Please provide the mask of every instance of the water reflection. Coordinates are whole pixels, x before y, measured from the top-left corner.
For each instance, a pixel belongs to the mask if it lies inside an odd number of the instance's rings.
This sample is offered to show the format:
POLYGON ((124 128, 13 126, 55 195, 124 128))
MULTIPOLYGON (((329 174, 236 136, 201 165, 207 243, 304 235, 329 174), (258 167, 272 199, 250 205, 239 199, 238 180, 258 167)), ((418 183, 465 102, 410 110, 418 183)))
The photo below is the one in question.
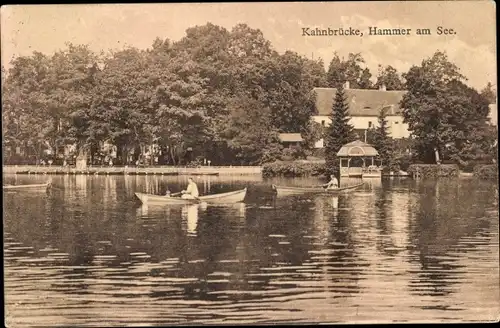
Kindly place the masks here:
POLYGON ((196 230, 198 219, 198 212, 200 208, 200 204, 192 204, 194 205, 189 205, 182 207, 181 213, 182 219, 186 224, 186 228, 188 235, 195 236, 196 236, 196 230))
MULTIPOLYGON (((488 228, 491 221, 487 219, 486 210, 492 198, 484 196, 488 193, 480 188, 473 188, 471 184, 476 182, 468 180, 462 181, 451 180, 444 182, 428 181, 420 185, 420 193, 415 219, 416 221, 411 232, 411 244, 417 246, 412 251, 412 261, 418 261, 420 268, 413 271, 416 275, 416 279, 410 279, 410 285, 412 293, 421 295, 442 296, 455 292, 454 285, 458 284, 465 271, 467 265, 463 263, 463 259, 458 253, 472 251, 478 243, 483 244, 479 240, 471 244, 463 241, 471 238, 484 228, 488 228), (470 215, 474 220, 466 219, 470 215)), ((475 265, 471 261, 469 265, 475 265)))
MULTIPOLYGON (((256 181, 245 203, 227 206, 204 204, 169 207, 149 207, 137 203, 132 192, 149 190, 160 193, 167 187, 179 191, 185 181, 176 177, 143 177, 91 176, 83 180, 74 176, 54 177, 54 183, 62 189, 47 195, 23 194, 4 195, 4 258, 7 321, 19 325, 93 325, 105 319, 112 325, 136 325, 257 323, 376 321, 486 319, 498 314, 498 211, 494 194, 495 185, 460 180, 421 183, 390 181, 333 197, 326 195, 299 195, 277 199, 273 207, 266 195, 269 185, 256 181)), ((213 192, 234 190, 249 183, 235 179, 227 183, 220 177, 211 177, 202 185, 213 192)))

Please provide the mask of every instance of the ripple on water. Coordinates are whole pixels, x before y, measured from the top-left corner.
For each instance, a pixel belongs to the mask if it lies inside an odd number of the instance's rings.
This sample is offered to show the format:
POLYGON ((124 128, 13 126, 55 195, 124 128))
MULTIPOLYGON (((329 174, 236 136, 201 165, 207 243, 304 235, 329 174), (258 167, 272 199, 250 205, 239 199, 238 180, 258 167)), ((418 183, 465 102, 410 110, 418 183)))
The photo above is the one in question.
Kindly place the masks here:
MULTIPOLYGON (((83 182, 68 176, 64 191, 45 199, 46 207, 41 211, 34 202, 10 203, 5 208, 4 271, 6 322, 12 326, 101 326, 104 317, 108 325, 249 324, 444 321, 477 320, 498 317, 498 214, 488 193, 473 193, 475 186, 466 188, 468 193, 447 198, 446 210, 438 204, 451 188, 440 188, 438 198, 432 186, 426 186, 425 193, 391 182, 394 187, 374 187, 371 191, 339 196, 339 211, 331 208, 331 198, 307 195, 270 205, 251 200, 244 213, 236 213, 230 208, 209 206, 186 220, 196 220, 196 236, 192 236, 183 223, 182 210, 173 208, 151 211, 144 217, 127 203, 134 188, 150 190, 154 181, 159 189, 176 183, 167 178, 143 177, 94 177, 86 181, 88 190, 85 197, 70 196, 83 182), (474 207, 465 205, 472 201, 478 204, 474 207), (244 216, 245 220, 234 220, 235 216, 244 216)), ((227 190, 234 190, 234 185, 227 185, 227 190)))

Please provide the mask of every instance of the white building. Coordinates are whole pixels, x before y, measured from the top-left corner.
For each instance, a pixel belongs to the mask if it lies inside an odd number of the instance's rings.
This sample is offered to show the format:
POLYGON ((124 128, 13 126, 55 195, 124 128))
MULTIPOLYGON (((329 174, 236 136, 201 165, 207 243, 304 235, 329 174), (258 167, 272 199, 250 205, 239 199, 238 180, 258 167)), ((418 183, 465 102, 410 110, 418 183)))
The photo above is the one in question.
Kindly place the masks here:
MULTIPOLYGON (((383 87, 377 90, 354 89, 350 89, 347 82, 345 88, 345 93, 349 107, 350 122, 353 126, 355 130, 365 130, 377 126, 378 122, 377 118, 382 108, 388 108, 387 118, 390 136, 396 139, 405 138, 409 138, 410 134, 408 128, 408 124, 403 123, 403 118, 399 104, 406 91, 388 91, 383 87)), ((336 88, 314 88, 316 95, 316 108, 318 114, 311 118, 324 126, 331 124, 330 116, 336 92, 336 88)), ((323 140, 316 142, 316 148, 323 148, 323 140)))

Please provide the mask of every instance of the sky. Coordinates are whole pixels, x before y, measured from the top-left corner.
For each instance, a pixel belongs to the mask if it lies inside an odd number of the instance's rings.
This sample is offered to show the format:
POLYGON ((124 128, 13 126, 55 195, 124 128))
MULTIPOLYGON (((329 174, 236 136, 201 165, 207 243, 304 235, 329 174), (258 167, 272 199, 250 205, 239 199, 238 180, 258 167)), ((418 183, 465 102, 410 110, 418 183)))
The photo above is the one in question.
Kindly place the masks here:
POLYGON ((445 51, 452 62, 456 64, 468 79, 467 84, 481 90, 490 81, 496 86, 496 29, 495 2, 486 0, 470 1, 325 2, 305 3, 219 3, 129 4, 18 5, 1 6, 1 62, 7 68, 13 57, 29 55, 35 50, 49 55, 65 47, 65 43, 88 44, 93 51, 117 50, 132 46, 144 49, 150 47, 156 37, 176 41, 184 37, 187 28, 210 22, 230 30, 238 23, 245 23, 253 28, 260 29, 276 50, 281 53, 287 50, 295 51, 310 58, 321 58, 328 64, 336 51, 341 56, 360 52, 372 74, 376 76, 379 65, 391 65, 401 72, 405 72, 413 65, 420 65, 423 59, 430 57, 437 50, 445 51), (350 28, 359 29, 365 36, 303 36, 302 28, 350 28), (368 27, 387 28, 412 28, 413 34, 408 36, 368 36, 368 27), (456 35, 436 35, 437 26, 455 29, 456 35), (433 34, 424 36, 414 34, 416 28, 430 28, 433 34))

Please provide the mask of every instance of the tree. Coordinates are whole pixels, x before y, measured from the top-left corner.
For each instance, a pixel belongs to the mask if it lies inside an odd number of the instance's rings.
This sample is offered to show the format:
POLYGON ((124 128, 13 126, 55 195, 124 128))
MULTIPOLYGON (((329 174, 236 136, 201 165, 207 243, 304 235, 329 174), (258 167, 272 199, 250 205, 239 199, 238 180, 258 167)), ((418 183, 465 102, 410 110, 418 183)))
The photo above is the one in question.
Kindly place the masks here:
POLYGON ((322 58, 318 58, 317 60, 308 60, 305 64, 305 70, 307 75, 312 79, 312 83, 314 87, 328 87, 327 77, 325 71, 324 62, 322 58))
POLYGON ((393 141, 389 134, 388 128, 387 113, 387 108, 382 108, 379 114, 378 119, 378 125, 372 132, 371 140, 372 144, 377 150, 379 154, 379 158, 381 161, 383 166, 387 168, 392 164, 393 154, 393 141))
POLYGON ((373 88, 373 84, 370 79, 371 79, 372 75, 369 70, 368 68, 363 69, 363 70, 359 79, 359 88, 364 89, 371 89, 373 88))
POLYGON ((490 155, 490 148, 491 144, 494 140, 492 136, 493 127, 488 124, 489 102, 482 95, 472 88, 459 81, 451 81, 447 87, 450 96, 447 102, 449 109, 447 117, 447 122, 451 127, 446 136, 448 139, 443 150, 443 157, 463 166, 469 166, 476 162, 488 162, 491 160, 490 155), (450 113, 454 117, 449 117, 450 113))
POLYGON ((151 73, 148 69, 147 54, 143 51, 133 48, 128 48, 114 53, 105 60, 105 66, 100 75, 100 82, 91 107, 93 122, 90 132, 95 135, 97 140, 110 142, 117 147, 117 156, 120 162, 124 164, 128 163, 128 154, 137 147, 144 152, 146 145, 152 144, 155 137, 153 129, 157 119, 154 112, 155 108, 151 103, 156 81, 151 81, 151 73))
POLYGON ((85 154, 91 146, 97 144, 99 138, 96 134, 94 128, 97 121, 91 110, 92 104, 96 96, 95 92, 99 84, 99 70, 98 66, 99 56, 89 49, 88 45, 75 45, 68 43, 66 49, 56 52, 51 59, 51 76, 52 86, 49 95, 52 118, 54 125, 51 136, 57 153, 59 146, 75 144, 77 153, 85 154))
POLYGON ((492 104, 496 103, 496 91, 491 83, 492 82, 488 82, 484 89, 481 91, 481 95, 490 103, 488 104, 492 104))
POLYGON ((263 107, 259 101, 248 96, 241 95, 232 100, 230 104, 231 108, 231 115, 228 119, 224 133, 224 137, 228 140, 228 145, 239 164, 248 164, 253 165, 275 160, 279 155, 281 151, 281 146, 279 142, 277 130, 273 128, 270 122, 271 112, 269 108, 263 107))
POLYGON ((168 148, 172 162, 178 165, 182 160, 182 155, 187 148, 191 147, 196 154, 203 147, 207 138, 207 130, 209 117, 207 115, 207 79, 200 76, 197 71, 197 65, 186 52, 167 58, 154 68, 156 79, 160 82, 155 85, 149 105, 155 110, 154 118, 156 122, 155 134, 158 138, 158 142, 168 148))
POLYGON ((430 58, 424 60, 421 66, 413 66, 405 75, 408 91, 404 96, 401 103, 403 110, 404 122, 408 124, 415 142, 416 157, 427 163, 438 163, 442 160, 450 160, 458 162, 472 154, 475 147, 481 148, 479 140, 481 131, 485 129, 488 115, 488 101, 475 90, 467 86, 462 81, 466 79, 459 71, 458 67, 449 61, 445 53, 438 51, 430 58), (473 145, 472 149, 469 145, 473 145))
POLYGON ((270 107, 272 111, 272 124, 281 132, 287 132, 291 133, 300 132, 306 128, 309 122, 311 117, 315 112, 315 97, 312 90, 315 86, 315 82, 322 79, 321 71, 318 72, 309 70, 313 64, 310 60, 291 51, 287 51, 282 55, 273 56, 264 74, 262 82, 262 90, 260 98, 266 106, 270 107))
POLYGON ((316 143, 323 138, 324 131, 324 127, 320 123, 310 120, 309 122, 301 134, 303 138, 303 148, 306 153, 306 155, 310 155, 314 149, 316 143))
POLYGON ((366 63, 360 53, 349 53, 348 58, 345 60, 340 58, 336 52, 329 66, 327 74, 327 80, 329 87, 334 88, 344 84, 346 81, 350 83, 350 88, 357 89, 362 88, 371 88, 371 80, 370 82, 371 74, 368 68, 363 69, 362 66, 366 63))
MULTIPOLYGON (((223 163, 235 160, 234 152, 239 162, 254 162, 271 159, 280 146, 276 138, 278 132, 308 132, 310 117, 315 112, 313 87, 327 87, 323 60, 311 60, 291 51, 279 55, 261 31, 240 23, 231 30, 209 23, 187 29, 185 37, 176 42, 156 37, 147 51, 131 48, 105 54, 93 53, 87 46, 68 44, 66 48, 52 55, 36 54, 15 58, 7 74, 2 75, 4 145, 29 150, 39 157, 46 147, 58 150, 59 146, 74 144, 82 156, 92 155, 105 142, 113 143, 122 162, 128 162, 128 154, 135 150, 135 154, 144 153, 149 145, 159 145, 168 155, 168 163, 179 164, 186 150, 191 147, 195 156, 207 156, 223 163), (252 137, 247 127, 260 129, 258 135, 267 140, 263 143, 252 137), (234 131, 228 122, 242 127, 240 131, 234 131), (256 108, 252 109, 240 104, 247 101, 256 108), (249 143, 257 144, 255 149, 249 143)), ((358 65, 362 58, 358 55, 351 55, 341 72, 359 79, 358 65)), ((365 70, 361 75, 368 77, 370 73, 365 70)))
POLYGON ((353 127, 349 122, 350 118, 348 115, 348 107, 344 90, 340 85, 337 89, 332 107, 332 112, 330 116, 332 123, 326 128, 325 135, 325 156, 327 171, 331 174, 338 174, 337 154, 343 145, 355 140, 356 138, 353 127))
POLYGON ((334 56, 330 62, 327 73, 327 82, 329 87, 331 88, 335 88, 345 83, 346 79, 343 62, 340 58, 336 52, 334 56))
POLYGON ((379 70, 377 78, 377 82, 375 84, 375 88, 380 88, 383 84, 386 88, 386 90, 404 90, 403 83, 396 69, 389 65, 384 68, 379 64, 379 70))
POLYGON ((64 114, 61 109, 65 97, 61 97, 60 102, 54 101, 54 91, 54 80, 52 76, 53 68, 50 57, 35 51, 32 56, 26 56, 18 57, 12 62, 12 66, 8 72, 3 85, 2 102, 3 133, 4 143, 12 147, 19 147, 34 155, 37 161, 45 148, 54 146, 57 136, 57 126, 60 116, 64 114))

